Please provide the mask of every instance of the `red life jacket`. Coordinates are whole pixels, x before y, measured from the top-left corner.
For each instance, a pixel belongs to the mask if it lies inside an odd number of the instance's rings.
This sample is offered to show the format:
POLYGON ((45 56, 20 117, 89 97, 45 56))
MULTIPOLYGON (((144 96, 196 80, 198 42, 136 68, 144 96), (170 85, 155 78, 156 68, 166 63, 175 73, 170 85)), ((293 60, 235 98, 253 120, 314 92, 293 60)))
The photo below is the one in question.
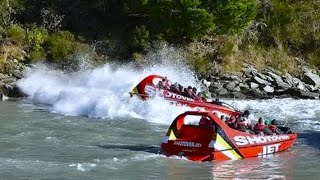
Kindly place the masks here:
POLYGON ((275 125, 271 124, 270 123, 269 128, 272 132, 276 132, 277 126, 275 125))
POLYGON ((199 125, 202 126, 207 126, 212 125, 212 122, 209 120, 205 118, 201 118, 199 122, 199 125))
POLYGON ((263 131, 265 127, 266 126, 262 123, 257 123, 255 126, 254 130, 259 131, 263 131))

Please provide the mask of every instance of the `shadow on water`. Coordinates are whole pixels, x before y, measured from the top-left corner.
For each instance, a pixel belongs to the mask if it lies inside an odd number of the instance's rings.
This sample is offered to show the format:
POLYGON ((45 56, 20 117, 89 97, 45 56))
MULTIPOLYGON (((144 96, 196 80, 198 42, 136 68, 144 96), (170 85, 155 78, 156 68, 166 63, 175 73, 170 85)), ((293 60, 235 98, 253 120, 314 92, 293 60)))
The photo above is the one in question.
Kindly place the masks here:
POLYGON ((115 145, 110 144, 106 145, 97 145, 98 147, 106 149, 117 149, 133 151, 137 151, 150 153, 157 154, 161 154, 161 148, 158 146, 142 145, 115 145))
POLYGON ((318 131, 307 130, 302 133, 300 133, 298 134, 298 138, 302 140, 303 141, 308 145, 317 149, 320 149, 320 132, 318 131))

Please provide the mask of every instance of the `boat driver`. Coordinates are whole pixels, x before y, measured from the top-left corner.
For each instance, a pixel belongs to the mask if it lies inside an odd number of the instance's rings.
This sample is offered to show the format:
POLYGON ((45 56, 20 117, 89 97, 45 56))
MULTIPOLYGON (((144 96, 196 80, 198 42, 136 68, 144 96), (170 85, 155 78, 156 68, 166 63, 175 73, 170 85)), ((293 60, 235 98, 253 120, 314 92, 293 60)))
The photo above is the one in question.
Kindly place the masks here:
POLYGON ((213 124, 213 122, 205 116, 202 116, 199 122, 199 126, 206 127, 211 127, 213 124))

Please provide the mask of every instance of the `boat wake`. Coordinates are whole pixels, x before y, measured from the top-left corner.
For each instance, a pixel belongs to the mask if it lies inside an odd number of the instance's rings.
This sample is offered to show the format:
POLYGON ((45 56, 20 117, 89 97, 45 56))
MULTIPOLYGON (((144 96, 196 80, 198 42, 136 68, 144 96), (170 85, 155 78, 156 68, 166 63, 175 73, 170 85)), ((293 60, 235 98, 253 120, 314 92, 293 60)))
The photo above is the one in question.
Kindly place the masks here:
POLYGON ((90 118, 103 118, 107 119, 122 118, 141 118, 156 123, 170 123, 175 116, 188 109, 185 107, 174 108, 161 98, 152 100, 147 102, 143 102, 134 98, 129 98, 128 92, 147 75, 154 74, 166 75, 174 81, 183 82, 185 86, 190 85, 196 86, 196 79, 192 71, 187 68, 182 58, 171 55, 175 52, 171 49, 148 56, 150 62, 158 62, 156 63, 151 63, 144 69, 140 70, 129 65, 123 66, 118 66, 107 64, 102 67, 90 70, 83 68, 79 72, 67 73, 42 64, 37 64, 27 72, 25 77, 18 82, 18 86, 27 94, 34 104, 44 104, 49 105, 49 110, 54 112, 72 116, 86 116, 90 118))
MULTIPOLYGON (((156 74, 166 76, 174 82, 179 82, 184 86, 192 85, 198 87, 197 83, 197 79, 192 71, 188 68, 183 59, 178 54, 176 50, 170 48, 147 56, 149 64, 143 69, 136 68, 132 65, 123 65, 117 66, 110 64, 94 69, 89 69, 85 67, 76 72, 66 73, 45 65, 37 64, 26 73, 25 77, 18 82, 18 86, 26 93, 35 105, 42 104, 48 105, 49 111, 65 115, 76 116, 85 116, 91 118, 116 119, 119 118, 137 118, 144 119, 152 123, 169 124, 179 114, 190 109, 186 107, 172 107, 169 103, 161 98, 156 98, 149 101, 143 101, 129 97, 128 92, 132 90, 143 78, 151 74, 156 74)), ((227 99, 226 102, 233 105, 241 110, 250 109, 252 116, 250 117, 254 120, 261 116, 271 119, 275 118, 279 120, 288 121, 292 124, 296 123, 299 128, 320 131, 320 101, 316 100, 270 99, 272 100, 237 100, 227 99)))

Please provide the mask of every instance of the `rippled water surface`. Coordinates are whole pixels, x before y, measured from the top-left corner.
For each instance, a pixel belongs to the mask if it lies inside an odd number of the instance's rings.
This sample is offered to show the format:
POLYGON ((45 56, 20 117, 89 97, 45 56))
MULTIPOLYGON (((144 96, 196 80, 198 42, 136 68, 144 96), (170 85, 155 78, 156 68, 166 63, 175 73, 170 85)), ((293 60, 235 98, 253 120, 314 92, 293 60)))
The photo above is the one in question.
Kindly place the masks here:
MULTIPOLYGON (((152 74, 167 75, 173 82, 178 81, 184 86, 191 85, 199 87, 191 71, 180 64, 168 65, 165 60, 164 63, 148 67, 143 70, 136 70, 126 67, 112 67, 108 65, 99 68, 70 73, 65 73, 42 65, 33 67, 18 84, 28 98, 12 101, 0 101, 0 179, 148 179, 303 179, 317 179, 320 175, 320 100, 312 100, 275 99, 271 100, 224 100, 242 110, 249 109, 251 113, 250 118, 254 120, 261 116, 268 118, 277 118, 281 124, 285 123, 298 133, 299 138, 291 150, 264 158, 252 158, 242 160, 198 163, 179 158, 169 158, 159 154, 161 141, 173 119, 189 108, 172 106, 159 97, 145 102, 135 99, 129 99, 128 92, 147 75, 152 74)), ((171 56, 165 53, 159 55, 161 60, 171 56)))
MULTIPOLYGON (((1 179, 209 179, 213 178, 242 179, 252 178, 271 179, 299 179, 304 178, 317 179, 320 174, 318 163, 320 162, 320 139, 319 122, 316 112, 313 117, 298 118, 299 112, 295 112, 296 116, 288 122, 299 134, 299 139, 291 150, 264 158, 255 158, 233 161, 223 161, 211 163, 197 163, 178 158, 169 158, 158 154, 160 143, 168 127, 168 123, 155 123, 148 119, 128 118, 99 119, 76 116, 67 116, 50 112, 48 106, 34 106, 29 100, 0 102, 0 169, 1 179)), ((280 103, 291 102, 303 108, 305 103, 319 105, 319 101, 306 101, 286 100, 274 100, 267 103, 276 106, 280 103)), ((246 104, 257 103, 262 104, 266 101, 239 101, 238 103, 246 104)), ((257 112, 264 111, 258 107, 252 111, 257 112)))

